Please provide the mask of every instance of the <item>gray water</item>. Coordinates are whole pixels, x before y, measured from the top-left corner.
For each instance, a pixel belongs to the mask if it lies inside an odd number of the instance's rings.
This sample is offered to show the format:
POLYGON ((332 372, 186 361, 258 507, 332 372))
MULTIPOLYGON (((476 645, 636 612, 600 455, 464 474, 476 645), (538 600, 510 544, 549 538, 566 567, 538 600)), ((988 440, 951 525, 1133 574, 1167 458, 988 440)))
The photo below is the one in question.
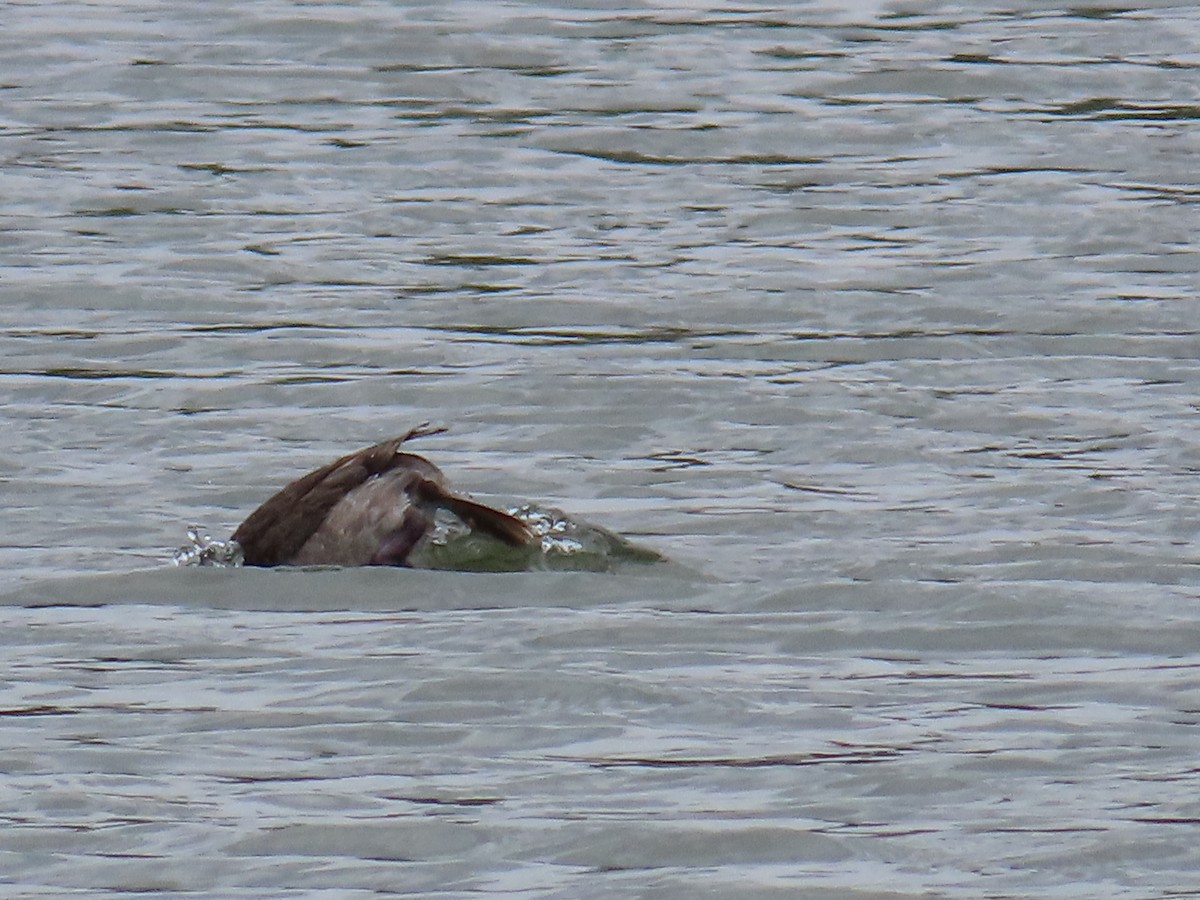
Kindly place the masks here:
POLYGON ((1200 897, 1200 669, 1198 211, 1200 12, 1195 5, 965 5, 916 2, 875 4, 391 3, 31 3, 0 6, 0 662, 0 894, 15 897, 145 893, 234 897, 1200 897), (283 482, 329 459, 430 419, 451 427, 419 448, 484 502, 555 505, 665 555, 672 563, 602 574, 171 569, 170 556, 194 521, 223 536, 283 482))

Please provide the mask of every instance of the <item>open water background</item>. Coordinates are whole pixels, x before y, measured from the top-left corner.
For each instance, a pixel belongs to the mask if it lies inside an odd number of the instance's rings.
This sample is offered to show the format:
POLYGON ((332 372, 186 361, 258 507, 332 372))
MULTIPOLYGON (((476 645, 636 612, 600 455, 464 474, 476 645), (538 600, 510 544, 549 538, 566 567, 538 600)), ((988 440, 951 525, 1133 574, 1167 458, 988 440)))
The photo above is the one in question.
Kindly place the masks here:
POLYGON ((442 3, 5 3, 0 8, 0 885, 3 895, 697 897, 1200 897, 1199 257, 1200 9, 1189 3, 1110 4, 466 2, 442 3), (314 465, 430 418, 452 427, 420 448, 482 500, 548 503, 631 536, 694 572, 466 574, 410 571, 270 572, 165 569, 189 521, 224 535, 276 487, 314 465))

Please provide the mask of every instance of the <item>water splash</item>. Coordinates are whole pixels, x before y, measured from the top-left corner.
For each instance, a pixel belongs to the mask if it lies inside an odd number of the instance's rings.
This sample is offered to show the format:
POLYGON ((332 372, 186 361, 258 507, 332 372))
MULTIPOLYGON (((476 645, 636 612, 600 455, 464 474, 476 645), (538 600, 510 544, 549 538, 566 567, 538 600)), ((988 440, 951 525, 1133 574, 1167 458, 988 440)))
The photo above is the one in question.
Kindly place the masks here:
POLYGON ((633 566, 665 562, 660 555, 599 526, 572 518, 559 509, 526 504, 507 511, 530 527, 539 540, 529 547, 513 548, 485 534, 473 532, 455 517, 438 515, 432 534, 413 553, 410 562, 414 567, 468 571, 494 571, 568 570, 603 572, 633 566))
MULTIPOLYGON (((457 571, 498 572, 557 570, 602 572, 666 562, 659 554, 599 526, 572 518, 559 509, 528 504, 507 510, 530 527, 539 541, 529 546, 513 548, 486 534, 474 531, 449 512, 439 511, 431 534, 418 545, 408 561, 413 567, 457 571)), ((202 526, 190 525, 186 531, 188 542, 173 553, 175 566, 237 567, 243 564, 242 548, 234 540, 215 540, 202 526)))
POLYGON ((188 543, 177 549, 173 555, 173 561, 176 566, 200 566, 233 567, 242 565, 243 559, 242 549, 238 543, 232 540, 224 541, 213 539, 202 526, 190 525, 187 530, 188 543))

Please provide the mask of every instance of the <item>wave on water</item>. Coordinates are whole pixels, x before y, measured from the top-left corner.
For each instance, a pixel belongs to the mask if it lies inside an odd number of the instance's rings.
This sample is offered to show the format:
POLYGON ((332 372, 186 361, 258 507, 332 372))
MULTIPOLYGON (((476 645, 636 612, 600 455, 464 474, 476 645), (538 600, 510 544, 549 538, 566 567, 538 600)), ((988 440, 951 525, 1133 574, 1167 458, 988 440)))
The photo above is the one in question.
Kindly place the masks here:
MULTIPOLYGON (((602 572, 666 562, 665 558, 651 549, 639 546, 603 527, 572 518, 559 509, 526 504, 507 511, 528 525, 539 540, 536 544, 514 548, 488 535, 474 531, 451 514, 439 511, 433 531, 411 554, 410 563, 413 568, 476 572, 509 572, 545 570, 602 572)), ((175 566, 236 567, 243 564, 242 550, 236 541, 214 539, 202 526, 192 525, 187 528, 187 542, 173 553, 175 566)))
POLYGON ((438 516, 433 534, 414 551, 411 561, 415 567, 449 570, 502 572, 548 570, 604 572, 667 562, 663 556, 600 526, 570 517, 559 509, 527 504, 506 510, 526 524, 539 539, 538 543, 515 549, 488 535, 472 531, 454 516, 438 516))

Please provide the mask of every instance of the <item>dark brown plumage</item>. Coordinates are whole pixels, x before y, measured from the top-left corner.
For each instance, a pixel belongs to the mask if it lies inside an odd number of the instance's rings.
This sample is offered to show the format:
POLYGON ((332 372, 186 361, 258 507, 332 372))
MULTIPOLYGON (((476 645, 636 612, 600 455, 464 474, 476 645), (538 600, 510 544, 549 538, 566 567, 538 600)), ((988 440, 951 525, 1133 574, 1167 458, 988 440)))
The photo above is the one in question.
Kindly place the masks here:
POLYGON ((406 565, 413 547, 430 531, 437 508, 447 509, 474 530, 483 531, 515 547, 531 543, 535 536, 523 522, 505 513, 453 493, 443 473, 426 458, 398 450, 406 440, 445 431, 425 423, 404 434, 344 456, 288 484, 259 507, 237 529, 232 537, 241 546, 246 566, 303 565, 406 565))

